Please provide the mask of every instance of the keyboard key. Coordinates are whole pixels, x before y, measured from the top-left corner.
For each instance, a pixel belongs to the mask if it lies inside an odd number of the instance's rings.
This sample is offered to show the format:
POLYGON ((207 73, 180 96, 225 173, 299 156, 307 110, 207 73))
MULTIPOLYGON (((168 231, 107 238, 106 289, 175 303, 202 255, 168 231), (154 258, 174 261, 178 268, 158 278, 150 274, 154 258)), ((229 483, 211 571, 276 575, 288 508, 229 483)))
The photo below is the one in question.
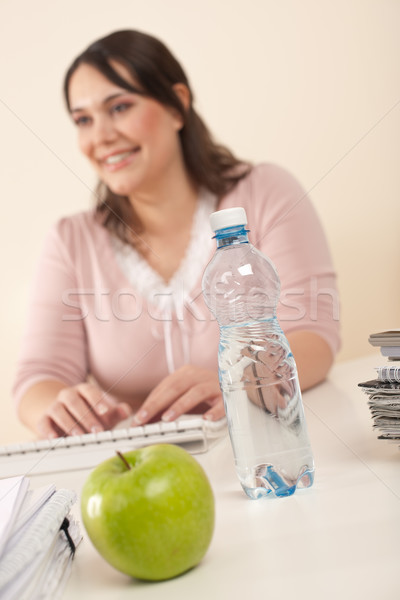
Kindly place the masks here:
POLYGON ((143 430, 144 428, 144 435, 149 436, 150 436, 153 434, 159 434, 160 432, 160 425, 157 423, 153 423, 155 424, 150 424, 144 425, 143 430))
POLYGON ((113 440, 128 439, 129 437, 129 430, 127 429, 116 429, 112 431, 113 435, 113 440))
POLYGON ((177 430, 177 423, 173 421, 169 422, 161 422, 161 425, 160 425, 162 433, 172 432, 176 432, 177 430))

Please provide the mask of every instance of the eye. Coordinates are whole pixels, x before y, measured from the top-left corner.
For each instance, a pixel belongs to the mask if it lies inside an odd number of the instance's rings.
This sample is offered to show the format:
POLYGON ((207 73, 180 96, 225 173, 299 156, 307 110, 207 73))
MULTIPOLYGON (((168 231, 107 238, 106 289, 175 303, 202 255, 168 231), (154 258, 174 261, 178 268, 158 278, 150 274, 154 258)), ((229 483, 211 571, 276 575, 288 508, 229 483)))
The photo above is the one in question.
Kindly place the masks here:
POLYGON ((89 124, 91 120, 90 117, 84 115, 80 115, 73 118, 75 124, 79 127, 83 127, 89 124))
POLYGON ((110 110, 111 114, 117 114, 122 113, 128 110, 132 105, 132 103, 124 102, 120 102, 112 106, 110 110))

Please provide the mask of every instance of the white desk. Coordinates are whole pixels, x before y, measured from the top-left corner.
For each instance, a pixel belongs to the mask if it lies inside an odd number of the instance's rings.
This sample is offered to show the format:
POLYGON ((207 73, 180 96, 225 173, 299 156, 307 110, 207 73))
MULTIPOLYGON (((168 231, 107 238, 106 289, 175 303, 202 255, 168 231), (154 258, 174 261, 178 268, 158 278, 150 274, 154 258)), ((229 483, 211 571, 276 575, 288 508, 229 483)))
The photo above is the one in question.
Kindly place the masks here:
MULTIPOLYGON (((304 401, 308 426, 316 462, 316 477, 313 487, 282 499, 266 498, 255 501, 248 499, 242 491, 234 471, 232 454, 228 438, 222 441, 208 453, 197 457, 209 476, 216 497, 216 528, 209 552, 198 567, 176 579, 159 583, 145 583, 132 580, 107 565, 94 549, 86 535, 77 552, 71 576, 63 598, 86 600, 142 600, 213 600, 217 598, 240 599, 247 598, 325 600, 395 600, 400 598, 400 579, 398 575, 400 556, 400 451, 397 445, 376 439, 365 395, 356 385, 361 381, 375 377, 373 367, 380 363, 377 355, 335 366, 328 381, 305 394, 304 401)), ((88 472, 32 477, 32 485, 53 481, 59 486, 79 490, 88 472)), ((75 506, 75 513, 79 516, 79 507, 75 506)))

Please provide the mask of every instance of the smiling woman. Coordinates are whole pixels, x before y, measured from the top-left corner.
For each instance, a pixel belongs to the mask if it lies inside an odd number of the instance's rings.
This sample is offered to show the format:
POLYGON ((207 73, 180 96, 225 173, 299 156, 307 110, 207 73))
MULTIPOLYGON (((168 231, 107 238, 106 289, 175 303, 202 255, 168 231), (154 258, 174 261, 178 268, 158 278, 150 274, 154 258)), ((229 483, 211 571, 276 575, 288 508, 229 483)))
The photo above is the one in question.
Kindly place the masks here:
MULTIPOLYGON (((184 166, 177 133, 183 126, 183 119, 178 111, 172 108, 165 107, 157 101, 138 92, 129 92, 111 82, 92 65, 82 64, 72 74, 69 83, 69 98, 70 111, 78 128, 79 145, 81 150, 91 162, 102 182, 115 193, 124 196, 148 194, 152 196, 164 188, 168 178, 176 173, 177 167, 183 174, 184 166)), ((115 61, 110 61, 111 67, 125 80, 132 85, 132 89, 138 88, 127 69, 115 61)), ((188 99, 188 91, 185 86, 177 84, 173 87, 176 94, 184 101, 188 99)))
POLYGON ((207 419, 216 419, 225 414, 217 374, 218 329, 201 296, 201 276, 214 250, 208 219, 215 208, 245 207, 253 240, 275 263, 282 282, 283 297, 296 293, 296 303, 281 303, 277 314, 295 355, 303 389, 322 381, 329 369, 339 345, 335 276, 324 235, 313 207, 296 180, 284 170, 269 163, 255 166, 236 158, 227 148, 215 142, 196 110, 189 82, 179 63, 159 40, 138 31, 118 31, 91 44, 72 64, 66 75, 64 89, 68 109, 77 128, 79 146, 100 178, 95 209, 60 220, 49 233, 39 267, 27 330, 24 338, 14 390, 21 420, 40 435, 53 437, 109 428, 130 415, 137 424, 160 418, 171 421, 183 413, 198 411, 207 419), (310 288, 318 305, 311 311, 310 288))

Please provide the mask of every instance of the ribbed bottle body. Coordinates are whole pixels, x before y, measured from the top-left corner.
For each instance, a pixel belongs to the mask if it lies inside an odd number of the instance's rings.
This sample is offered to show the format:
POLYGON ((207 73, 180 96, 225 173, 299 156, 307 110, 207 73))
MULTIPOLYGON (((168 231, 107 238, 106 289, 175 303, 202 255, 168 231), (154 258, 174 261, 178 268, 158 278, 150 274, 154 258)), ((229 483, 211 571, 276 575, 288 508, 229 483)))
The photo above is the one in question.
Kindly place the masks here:
POLYGON ((253 499, 273 492, 277 496, 291 495, 299 487, 308 487, 313 483, 314 463, 306 426, 300 389, 295 362, 286 339, 276 319, 272 318, 268 321, 221 327, 219 350, 219 369, 221 390, 223 394, 231 441, 234 453, 236 470, 240 483, 247 494, 253 499))

